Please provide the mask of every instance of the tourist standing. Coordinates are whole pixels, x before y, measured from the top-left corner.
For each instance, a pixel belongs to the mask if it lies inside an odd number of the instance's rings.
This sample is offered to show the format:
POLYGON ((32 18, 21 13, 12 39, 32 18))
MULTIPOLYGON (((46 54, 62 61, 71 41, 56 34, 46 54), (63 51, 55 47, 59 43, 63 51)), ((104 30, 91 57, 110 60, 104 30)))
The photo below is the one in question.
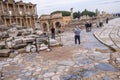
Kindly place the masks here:
POLYGON ((90 23, 86 22, 85 27, 86 28, 86 32, 89 32, 89 24, 90 23))
POLYGON ((92 27, 92 23, 90 21, 89 26, 89 31, 91 31, 92 27))
POLYGON ((99 23, 99 26, 102 27, 103 25, 103 23, 102 18, 99 23))
POLYGON ((106 22, 108 25, 108 20, 109 20, 107 17, 106 22))
POLYGON ((53 26, 51 29, 51 38, 54 39, 55 39, 55 28, 53 26))
POLYGON ((97 28, 99 28, 99 21, 97 21, 96 24, 97 28))
POLYGON ((74 31, 75 35, 74 37, 75 39, 75 44, 77 44, 77 41, 79 45, 80 43, 80 31, 81 31, 79 27, 76 27, 74 31))

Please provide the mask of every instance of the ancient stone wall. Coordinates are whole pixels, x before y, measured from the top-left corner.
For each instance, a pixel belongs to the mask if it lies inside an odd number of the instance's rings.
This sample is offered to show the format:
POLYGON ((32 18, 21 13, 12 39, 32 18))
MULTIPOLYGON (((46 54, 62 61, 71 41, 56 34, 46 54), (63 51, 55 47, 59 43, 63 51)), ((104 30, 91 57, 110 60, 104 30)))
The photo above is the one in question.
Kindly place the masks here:
POLYGON ((63 17, 61 13, 55 13, 57 14, 47 15, 43 15, 39 18, 40 24, 41 27, 43 32, 49 32, 52 26, 53 27, 57 30, 56 31, 62 30, 69 22, 70 22, 71 18, 70 16, 66 17, 63 17))
POLYGON ((34 27, 35 22, 37 21, 38 17, 36 9, 36 4, 29 3, 25 3, 21 0, 17 2, 16 2, 13 0, 3 0, 5 1, 1 0, 0 1, 0 17, 1 19, 0 24, 8 26, 14 23, 15 24, 17 24, 21 26, 30 27, 34 27))

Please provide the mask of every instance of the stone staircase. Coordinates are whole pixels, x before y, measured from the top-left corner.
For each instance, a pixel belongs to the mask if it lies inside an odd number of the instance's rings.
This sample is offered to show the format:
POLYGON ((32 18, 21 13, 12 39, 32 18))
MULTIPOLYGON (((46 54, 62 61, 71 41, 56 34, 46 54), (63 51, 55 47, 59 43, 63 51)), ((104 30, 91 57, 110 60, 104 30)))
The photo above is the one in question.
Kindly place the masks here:
POLYGON ((98 31, 94 33, 95 37, 101 42, 111 48, 116 51, 120 51, 120 21, 119 23, 120 18, 115 18, 117 19, 114 19, 110 21, 109 22, 109 23, 104 25, 104 27, 103 27, 98 31))

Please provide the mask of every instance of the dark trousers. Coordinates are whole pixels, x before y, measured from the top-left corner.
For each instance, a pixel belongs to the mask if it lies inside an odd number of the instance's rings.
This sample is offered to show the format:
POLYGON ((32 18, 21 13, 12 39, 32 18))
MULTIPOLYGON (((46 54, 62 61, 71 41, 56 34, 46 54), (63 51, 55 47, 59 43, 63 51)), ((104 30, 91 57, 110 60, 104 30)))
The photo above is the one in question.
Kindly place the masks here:
POLYGON ((54 39, 55 39, 55 33, 51 33, 51 38, 54 39))
POLYGON ((88 27, 88 32, 92 31, 91 30, 91 26, 88 27))
POLYGON ((93 27, 86 27, 86 32, 90 32, 92 28, 93 27))
POLYGON ((80 45, 80 35, 75 35, 75 44, 77 44, 77 40, 80 45))
POLYGON ((89 32, 89 28, 87 26, 86 28, 86 32, 89 32))
POLYGON ((106 24, 108 24, 108 21, 106 21, 106 24))
POLYGON ((103 25, 102 21, 101 23, 100 21, 99 26, 102 27, 103 25))

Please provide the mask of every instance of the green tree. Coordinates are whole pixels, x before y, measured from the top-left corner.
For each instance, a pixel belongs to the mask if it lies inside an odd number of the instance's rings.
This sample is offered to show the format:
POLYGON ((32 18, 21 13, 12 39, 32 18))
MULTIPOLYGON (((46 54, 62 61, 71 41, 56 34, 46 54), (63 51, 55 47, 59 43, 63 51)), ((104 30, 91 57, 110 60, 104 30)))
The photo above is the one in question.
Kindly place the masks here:
POLYGON ((76 12, 73 13, 74 20, 76 18, 80 18, 80 14, 81 16, 80 11, 76 12))
POLYGON ((91 16, 89 17, 96 16, 96 13, 94 12, 88 11, 86 8, 81 14, 81 16, 86 15, 91 16))
MULTIPOLYGON (((86 9, 80 13, 80 11, 76 12, 73 13, 73 18, 75 19, 76 18, 80 18, 80 16, 87 15, 91 16, 89 17, 96 16, 96 13, 91 11, 89 11, 86 9)), ((70 12, 68 11, 55 11, 50 14, 61 13, 62 13, 62 16, 70 16, 70 12)))
POLYGON ((50 14, 62 13, 62 16, 70 16, 70 12, 68 11, 55 11, 50 14))

